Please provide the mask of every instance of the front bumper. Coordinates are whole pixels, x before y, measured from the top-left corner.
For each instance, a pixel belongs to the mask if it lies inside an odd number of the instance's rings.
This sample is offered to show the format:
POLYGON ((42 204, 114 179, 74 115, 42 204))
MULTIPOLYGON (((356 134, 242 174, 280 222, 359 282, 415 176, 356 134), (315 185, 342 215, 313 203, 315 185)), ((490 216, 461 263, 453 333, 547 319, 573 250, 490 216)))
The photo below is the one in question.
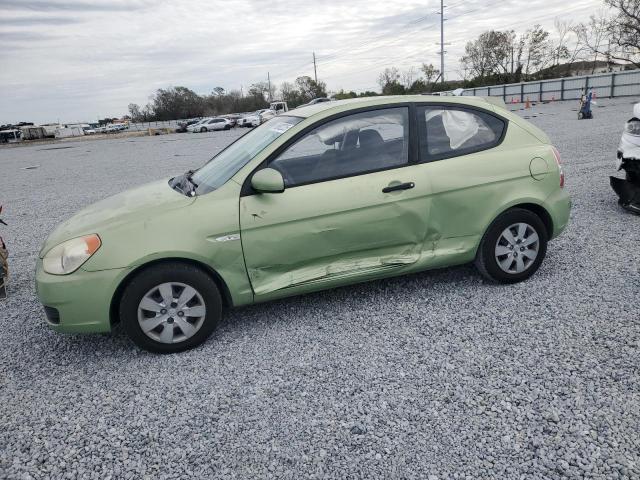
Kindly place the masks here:
POLYGON ((110 311, 111 301, 118 286, 130 269, 118 269, 89 272, 81 269, 69 275, 60 276, 48 274, 43 270, 41 258, 36 266, 36 292, 42 304, 47 308, 47 323, 52 330, 64 333, 99 333, 111 331, 110 311))
POLYGON ((619 204, 624 208, 636 214, 640 215, 640 185, 630 181, 611 176, 610 179, 611 186, 619 197, 619 204))

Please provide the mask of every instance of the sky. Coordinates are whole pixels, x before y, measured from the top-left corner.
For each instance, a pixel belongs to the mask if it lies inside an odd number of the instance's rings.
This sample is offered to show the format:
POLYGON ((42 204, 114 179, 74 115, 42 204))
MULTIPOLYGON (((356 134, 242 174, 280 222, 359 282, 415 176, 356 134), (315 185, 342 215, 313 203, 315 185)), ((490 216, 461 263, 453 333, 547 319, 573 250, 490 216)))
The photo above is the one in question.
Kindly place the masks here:
MULTIPOLYGON (((403 70, 426 63, 440 66, 439 49, 440 31, 439 0, 233 0, 0 0, 0 124, 24 121, 73 123, 125 115, 129 103, 144 105, 158 88, 185 86, 201 94, 210 93, 217 85, 229 90, 247 89, 253 82, 266 81, 268 72, 275 86, 303 75, 313 76, 312 54, 316 53, 319 80, 325 81, 329 90, 379 91, 376 78, 384 68, 395 66, 403 70)), ((576 22, 585 21, 602 7, 602 0, 575 0, 566 3, 555 0, 449 0, 445 12, 445 42, 452 43, 446 47, 445 77, 452 79, 461 77, 459 59, 466 43, 488 29, 524 31, 538 23, 552 32, 555 17, 576 22)))

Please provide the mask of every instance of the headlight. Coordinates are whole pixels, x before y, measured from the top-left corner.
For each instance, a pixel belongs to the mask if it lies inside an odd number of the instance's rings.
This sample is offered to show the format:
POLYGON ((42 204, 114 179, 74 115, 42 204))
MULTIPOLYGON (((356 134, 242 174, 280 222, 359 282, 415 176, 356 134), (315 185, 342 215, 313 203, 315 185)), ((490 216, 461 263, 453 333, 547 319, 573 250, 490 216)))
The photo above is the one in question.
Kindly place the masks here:
POLYGON ((635 119, 630 121, 625 124, 625 131, 631 135, 638 136, 640 136, 640 120, 635 120, 635 119))
POLYGON ((101 246, 101 241, 97 234, 90 235, 69 240, 51 249, 43 258, 43 267, 45 272, 55 275, 66 275, 74 272, 82 266, 101 246))

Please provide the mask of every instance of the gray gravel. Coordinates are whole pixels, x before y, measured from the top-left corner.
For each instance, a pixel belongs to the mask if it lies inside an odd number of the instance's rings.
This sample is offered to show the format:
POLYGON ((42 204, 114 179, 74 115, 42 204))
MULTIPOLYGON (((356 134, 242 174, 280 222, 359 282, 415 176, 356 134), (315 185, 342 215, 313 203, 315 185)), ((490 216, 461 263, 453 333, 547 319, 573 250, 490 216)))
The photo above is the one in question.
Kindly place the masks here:
POLYGON ((547 260, 533 280, 513 286, 487 285, 471 267, 460 267, 354 286, 229 312, 218 331, 202 348, 175 356, 158 356, 137 350, 121 332, 100 336, 62 336, 46 329, 34 292, 33 269, 40 242, 55 225, 86 204, 139 184, 199 165, 240 133, 232 132, 96 141, 0 149, 0 203, 6 204, 9 227, 2 230, 11 248, 13 273, 10 298, 0 303, 0 477, 5 478, 468 478, 640 478, 640 324, 639 313, 640 219, 619 209, 608 183, 623 122, 631 115, 631 98, 601 103, 592 121, 576 121, 575 103, 540 106, 524 113, 550 134, 564 156, 567 186, 575 202, 571 225, 565 235, 551 244, 547 260))

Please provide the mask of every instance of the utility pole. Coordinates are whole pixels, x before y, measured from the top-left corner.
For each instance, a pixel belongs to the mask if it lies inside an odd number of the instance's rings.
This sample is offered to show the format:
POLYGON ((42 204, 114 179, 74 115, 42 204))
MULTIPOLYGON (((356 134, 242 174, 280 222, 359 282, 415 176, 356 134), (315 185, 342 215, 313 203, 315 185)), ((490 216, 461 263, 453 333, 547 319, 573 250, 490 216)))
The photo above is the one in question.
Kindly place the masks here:
POLYGON ((271 89, 270 74, 268 71, 268 94, 269 102, 273 101, 272 100, 271 89))
POLYGON ((444 13, 445 4, 444 6, 444 0, 439 1, 441 5, 440 12, 441 21, 440 44, 441 66, 440 79, 443 84, 445 80, 445 70, 444 59, 445 53, 444 46, 445 48, 444 37, 444 20, 445 22, 444 13))
POLYGON ((315 82, 317 86, 318 81, 317 72, 317 66, 315 52, 313 52, 313 56, 314 70, 315 82))

